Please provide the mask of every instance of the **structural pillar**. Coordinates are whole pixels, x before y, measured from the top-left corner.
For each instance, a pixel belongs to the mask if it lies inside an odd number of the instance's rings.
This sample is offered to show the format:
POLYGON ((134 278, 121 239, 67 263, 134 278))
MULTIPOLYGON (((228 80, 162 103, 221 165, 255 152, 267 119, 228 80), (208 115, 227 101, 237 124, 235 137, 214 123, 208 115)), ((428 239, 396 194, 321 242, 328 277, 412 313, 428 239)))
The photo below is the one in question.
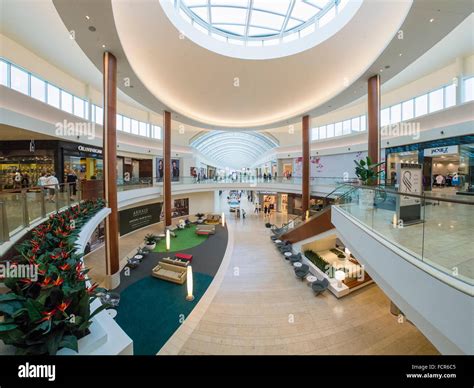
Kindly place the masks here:
POLYGON ((309 209, 310 191, 310 151, 309 128, 309 116, 307 115, 302 118, 302 211, 302 215, 303 219, 306 219, 306 213, 309 209))
POLYGON ((165 227, 171 226, 171 113, 165 110, 163 117, 163 150, 164 174, 163 185, 164 207, 165 223, 165 227))
POLYGON ((106 206, 111 209, 111 212, 105 221, 105 242, 106 264, 106 278, 107 288, 112 289, 118 286, 120 281, 119 260, 119 243, 117 195, 116 148, 117 150, 116 127, 116 118, 117 86, 116 82, 117 68, 117 62, 115 56, 109 52, 105 52, 103 56, 103 96, 104 100, 103 119, 103 158, 104 164, 103 168, 104 180, 104 198, 106 202, 106 206))
POLYGON ((379 163, 380 159, 380 78, 378 74, 368 79, 368 121, 367 119, 368 127, 368 155, 373 164, 379 163))

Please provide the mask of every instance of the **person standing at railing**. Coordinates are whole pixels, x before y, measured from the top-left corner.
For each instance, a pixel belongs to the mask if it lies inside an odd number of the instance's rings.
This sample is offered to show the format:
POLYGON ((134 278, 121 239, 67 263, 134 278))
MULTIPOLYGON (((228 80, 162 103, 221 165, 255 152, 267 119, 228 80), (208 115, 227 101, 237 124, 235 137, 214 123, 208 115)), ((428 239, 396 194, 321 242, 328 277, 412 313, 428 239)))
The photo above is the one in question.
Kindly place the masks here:
POLYGON ((54 173, 51 173, 48 177, 46 183, 47 187, 49 190, 49 196, 47 200, 54 203, 56 199, 56 192, 59 182, 57 178, 55 177, 54 173))
POLYGON ((29 176, 27 172, 25 172, 21 174, 22 179, 21 180, 21 187, 24 188, 28 188, 30 184, 29 180, 29 176))
POLYGON ((77 193, 77 182, 78 178, 74 170, 70 169, 72 170, 69 170, 66 177, 66 181, 69 186, 70 200, 74 200, 77 193))

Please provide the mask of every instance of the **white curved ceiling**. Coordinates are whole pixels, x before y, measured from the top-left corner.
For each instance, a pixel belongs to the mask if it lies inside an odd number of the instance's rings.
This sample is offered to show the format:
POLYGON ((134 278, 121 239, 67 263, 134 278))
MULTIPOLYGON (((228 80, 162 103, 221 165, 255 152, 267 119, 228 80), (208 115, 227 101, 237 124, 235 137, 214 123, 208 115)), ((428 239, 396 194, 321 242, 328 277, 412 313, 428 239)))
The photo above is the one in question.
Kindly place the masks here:
POLYGON ((214 161, 219 166, 240 169, 244 167, 248 167, 264 153, 273 148, 279 145, 275 140, 263 134, 256 132, 240 132, 218 131, 204 133, 189 144, 214 161))
POLYGON ((131 0, 113 0, 112 4, 116 28, 124 51, 133 70, 152 94, 178 114, 186 116, 196 121, 210 124, 216 127, 237 128, 242 129, 270 125, 305 113, 341 92, 362 75, 388 44, 404 20, 411 6, 411 1, 384 2, 365 0, 352 20, 337 33, 313 48, 295 55, 263 61, 231 58, 206 50, 187 39, 183 39, 164 13, 158 1, 140 2, 139 6, 131 0))

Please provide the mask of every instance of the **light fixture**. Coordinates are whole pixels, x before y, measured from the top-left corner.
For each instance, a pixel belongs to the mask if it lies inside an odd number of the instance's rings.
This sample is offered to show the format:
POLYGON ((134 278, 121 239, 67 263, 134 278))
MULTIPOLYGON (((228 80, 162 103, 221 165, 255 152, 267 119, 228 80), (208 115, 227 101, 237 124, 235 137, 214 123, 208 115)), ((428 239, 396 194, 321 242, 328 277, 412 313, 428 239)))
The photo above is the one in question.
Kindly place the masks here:
POLYGON ((436 19, 432 18, 428 21, 431 23, 436 19))
POLYGON ((400 58, 403 54, 401 53, 399 53, 400 58))
POLYGON ((90 20, 90 17, 87 15, 84 17, 88 20, 90 20))
POLYGON ((352 255, 351 254, 350 250, 346 247, 345 250, 345 254, 348 256, 352 255))
POLYGON ((188 301, 192 301, 194 300, 193 291, 193 278, 192 267, 190 264, 187 268, 187 275, 186 273, 187 279, 187 293, 186 300, 188 301))
POLYGON ((166 231, 166 250, 169 251, 170 249, 170 231, 168 228, 166 231))
POLYGON ((342 282, 345 278, 346 277, 345 272, 341 270, 337 270, 336 272, 335 270, 335 278, 337 281, 337 287, 340 288, 342 287, 342 282))
POLYGON ((107 46, 104 44, 103 43, 102 48, 105 48, 107 46))
POLYGON ((223 211, 222 214, 221 219, 222 223, 222 227, 225 227, 225 214, 223 211))

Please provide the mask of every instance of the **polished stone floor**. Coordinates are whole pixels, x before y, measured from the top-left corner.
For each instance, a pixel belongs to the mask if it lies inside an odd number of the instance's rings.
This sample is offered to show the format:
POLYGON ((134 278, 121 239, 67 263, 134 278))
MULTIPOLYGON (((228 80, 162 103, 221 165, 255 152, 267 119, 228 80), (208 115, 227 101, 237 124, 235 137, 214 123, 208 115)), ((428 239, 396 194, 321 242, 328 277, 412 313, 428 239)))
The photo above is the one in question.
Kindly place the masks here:
MULTIPOLYGON (((248 209, 246 219, 236 219, 232 214, 228 215, 229 228, 233 228, 234 246, 230 262, 222 282, 216 294, 194 329, 180 348, 179 354, 248 355, 279 354, 319 354, 323 355, 350 354, 438 354, 436 350, 417 328, 407 321, 400 323, 389 311, 390 301, 374 283, 341 299, 336 299, 329 291, 316 298, 307 285, 296 278, 291 267, 275 249, 269 238, 270 231, 264 227, 264 218, 262 214, 256 215, 251 211, 252 205, 247 205, 244 198, 242 206, 248 209)), ((279 214, 273 214, 270 220, 279 224, 287 218, 279 214)), ((227 211, 227 206, 222 204, 223 211, 227 211)))

